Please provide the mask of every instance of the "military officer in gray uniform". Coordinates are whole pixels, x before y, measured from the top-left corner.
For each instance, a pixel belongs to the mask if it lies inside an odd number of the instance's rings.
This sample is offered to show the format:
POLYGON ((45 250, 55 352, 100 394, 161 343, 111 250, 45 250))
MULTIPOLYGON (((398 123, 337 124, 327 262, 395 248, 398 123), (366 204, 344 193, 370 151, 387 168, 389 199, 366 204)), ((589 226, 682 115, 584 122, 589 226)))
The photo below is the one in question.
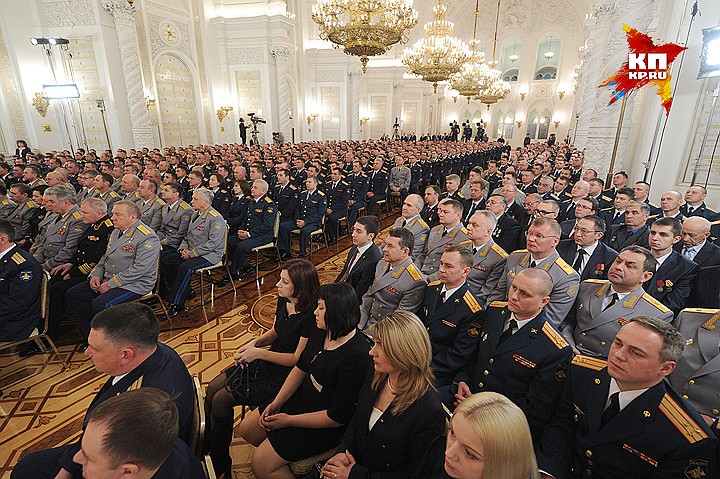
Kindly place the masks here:
POLYGON ((572 308, 575 301, 580 281, 578 273, 559 256, 556 247, 559 242, 561 234, 560 225, 554 220, 546 218, 536 218, 528 229, 527 242, 527 249, 514 251, 506 260, 504 272, 499 281, 497 287, 490 295, 488 302, 499 300, 503 301, 507 300, 507 294, 514 278, 518 272, 524 269, 538 267, 549 273, 553 280, 553 289, 550 295, 551 300, 545 308, 545 312, 556 327, 560 325, 572 308))
POLYGON ((23 183, 15 183, 10 188, 10 198, 17 204, 16 208, 9 213, 5 219, 11 223, 15 231, 15 243, 19 246, 27 249, 30 243, 31 230, 31 226, 30 222, 39 206, 30 199, 33 190, 27 185, 23 183))
POLYGON ((16 208, 17 204, 10 199, 6 197, 7 193, 6 187, 3 182, 0 186, 0 220, 5 218, 16 208))
POLYGON ((141 180, 137 175, 131 174, 125 174, 120 182, 121 186, 119 190, 115 190, 121 197, 121 199, 131 201, 137 204, 142 200, 139 190, 141 180))
POLYGON ((160 253, 160 247, 157 235, 140 221, 140 213, 136 205, 129 201, 120 201, 114 205, 112 219, 115 229, 111 234, 106 252, 91 271, 88 277, 89 281, 80 284, 68 290, 66 296, 66 304, 77 320, 83 336, 86 340, 90 330, 90 323, 95 314, 113 305, 131 301, 151 292, 157 280, 157 264, 160 253))
POLYGON ((470 247, 471 242, 467 239, 467 231, 461 222, 463 211, 463 204, 456 200, 445 198, 438 206, 438 213, 440 224, 431 230, 424 251, 414 260, 429 283, 439 279, 439 265, 440 259, 446 248, 456 245, 462 244, 470 247))
POLYGON ((713 429, 717 431, 717 421, 720 415, 720 356, 718 347, 720 340, 720 309, 687 308, 680 312, 674 322, 676 327, 685 339, 685 346, 681 357, 669 378, 671 385, 700 413, 715 422, 713 429))
POLYGON ((157 197, 157 184, 149 180, 141 180, 140 185, 137 191, 140 197, 140 201, 136 203, 141 211, 141 221, 157 232, 160 228, 162 220, 162 208, 166 205, 165 201, 157 197))
POLYGON ((161 208, 161 219, 160 224, 156 232, 160 240, 164 256, 167 252, 176 251, 180 245, 188 231, 190 221, 195 210, 187 203, 182 199, 184 193, 182 187, 177 183, 169 183, 163 186, 161 195, 166 204, 161 208))
POLYGON ((93 196, 98 198, 105 202, 108 207, 108 212, 111 212, 114 204, 122 199, 120 195, 114 191, 111 187, 113 183, 113 177, 107 173, 101 173, 96 176, 93 182, 95 189, 93 196))
POLYGON ((411 182, 411 170, 405 166, 405 160, 399 155, 395 157, 396 166, 391 169, 389 183, 391 193, 394 192, 400 193, 402 199, 404 200, 408 193, 411 182))
POLYGON ((170 285, 167 297, 171 304, 168 313, 172 318, 184 310, 184 304, 189 287, 192 274, 198 269, 219 263, 225 252, 227 232, 227 224, 223 217, 212 206, 213 192, 205 188, 198 188, 193 192, 192 205, 196 212, 190 222, 188 232, 177 250, 163 255, 161 261, 162 273, 166 284, 170 285))
POLYGON ((392 227, 397 228, 404 228, 410 230, 414 238, 414 247, 411 255, 413 259, 417 258, 423 251, 425 247, 430 229, 428 224, 421 218, 420 213, 424 206, 424 202, 420 195, 414 194, 410 194, 405 198, 402 208, 402 216, 397 219, 392 227))
POLYGON ((413 235, 408 229, 394 228, 390 231, 383 250, 383 259, 379 260, 375 270, 374 280, 370 287, 363 297, 361 308, 361 318, 359 327, 365 331, 384 316, 396 310, 415 312, 421 307, 427 282, 410 257, 413 246, 413 235))
POLYGON ((30 249, 36 260, 43 265, 44 270, 49 271, 59 265, 69 262, 76 252, 78 243, 87 227, 83 222, 79 209, 75 202, 75 192, 73 188, 60 185, 56 185, 47 189, 44 194, 44 205, 47 210, 55 213, 54 219, 48 224, 43 234, 39 235, 36 241, 30 249))
POLYGON ((622 251, 608 270, 608 280, 588 279, 581 284, 575 306, 560 327, 561 332, 568 342, 584 355, 607 357, 613 340, 618 331, 631 318, 639 316, 648 316, 670 322, 674 316, 670 310, 644 291, 642 284, 650 278, 655 270, 656 261, 649 251, 639 246, 629 246, 622 251))
POLYGON ((468 246, 473 254, 474 263, 467 280, 469 288, 483 303, 495 288, 504 272, 505 261, 508 255, 492 238, 492 233, 495 228, 497 220, 493 214, 486 210, 476 211, 471 217, 467 226, 467 235, 471 242, 468 246))

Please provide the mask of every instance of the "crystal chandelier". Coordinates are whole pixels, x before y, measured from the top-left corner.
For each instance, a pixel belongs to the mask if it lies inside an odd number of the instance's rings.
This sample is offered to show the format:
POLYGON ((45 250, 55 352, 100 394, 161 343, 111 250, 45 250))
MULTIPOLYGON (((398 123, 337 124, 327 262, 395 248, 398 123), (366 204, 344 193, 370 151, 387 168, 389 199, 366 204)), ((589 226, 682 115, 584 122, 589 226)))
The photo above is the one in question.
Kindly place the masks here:
POLYGON ((424 80, 433 83, 434 91, 437 92, 437 83, 446 80, 453 74, 459 71, 464 63, 470 58, 471 54, 466 44, 460 40, 451 36, 454 30, 454 23, 444 19, 448 9, 438 0, 438 4, 433 9, 434 20, 424 24, 424 38, 420 39, 410 48, 406 48, 403 52, 401 60, 408 68, 411 73, 421 76, 424 80))
POLYGON ((484 63, 484 52, 478 51, 479 42, 476 40, 477 28, 477 24, 479 13, 479 0, 476 0, 476 5, 474 21, 473 38, 469 43, 471 52, 471 57, 462 67, 460 71, 450 76, 449 81, 451 89, 454 89, 467 98, 468 104, 471 98, 479 94, 482 86, 480 80, 483 74, 483 70, 488 68, 484 63))
POLYGON ((417 24, 417 11, 413 9, 412 0, 318 0, 312 8, 312 20, 319 25, 320 38, 331 41, 336 49, 342 46, 346 54, 360 56, 363 72, 366 72, 369 56, 381 55, 386 52, 396 43, 408 43, 408 30, 417 24))
POLYGON ((548 51, 544 53, 544 56, 548 61, 552 59, 554 55, 554 53, 551 49, 552 45, 552 37, 551 37, 548 49, 548 51))
POLYGON ((499 20, 500 0, 498 0, 498 9, 497 13, 493 44, 493 52, 492 59, 487 66, 483 69, 480 80, 481 88, 478 94, 473 97, 478 100, 487 105, 489 110, 490 105, 496 103, 507 96, 511 90, 509 83, 502 80, 502 72, 494 67, 497 65, 495 57, 497 42, 497 37, 499 20))

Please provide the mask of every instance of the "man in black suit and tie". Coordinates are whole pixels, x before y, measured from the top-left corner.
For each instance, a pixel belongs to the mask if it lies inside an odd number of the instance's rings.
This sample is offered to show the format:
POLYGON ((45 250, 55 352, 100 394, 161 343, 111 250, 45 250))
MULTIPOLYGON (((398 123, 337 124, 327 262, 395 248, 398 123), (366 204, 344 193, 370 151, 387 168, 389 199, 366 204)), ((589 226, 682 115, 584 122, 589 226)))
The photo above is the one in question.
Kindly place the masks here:
POLYGON ((717 478, 717 439, 700 415, 664 379, 674 371, 683 350, 684 340, 674 327, 664 321, 645 316, 631 318, 620 330, 612 343, 608 360, 579 355, 575 356, 567 372, 567 379, 558 405, 544 429, 542 441, 535 446, 542 478, 577 479, 593 477, 646 479, 655 478, 717 478))
POLYGON ((346 282, 354 288, 360 301, 372 283, 377 263, 382 257, 382 253, 374 242, 379 230, 378 222, 374 217, 368 216, 358 217, 355 223, 351 234, 353 245, 348 253, 347 260, 341 272, 334 282, 346 282))
POLYGON ((600 241, 604 234, 605 228, 604 221, 595 215, 589 215, 577 220, 577 225, 571 238, 560 241, 557 250, 561 257, 579 273, 581 281, 588 279, 607 279, 607 273, 618 253, 600 241))
POLYGON ((491 194, 487 201, 487 209, 494 215, 497 220, 497 224, 492 236, 493 240, 505 251, 509 253, 514 251, 518 242, 519 232, 519 223, 506 213, 508 199, 501 194, 491 194))
POLYGON ((682 238, 682 225, 680 221, 673 218, 663 218, 651 224, 649 236, 650 249, 659 264, 656 273, 651 279, 644 284, 644 288, 649 294, 669 308, 676 315, 684 308, 697 279, 699 267, 696 263, 683 257, 673 249, 673 245, 680 242, 682 238))
MULTIPOLYGON (((616 251, 620 251, 627 246, 634 245, 638 245, 648 249, 650 248, 648 239, 649 233, 649 228, 647 222, 650 212, 649 205, 633 201, 627 207, 625 213, 625 224, 613 225, 609 227, 609 232, 605 238, 605 243, 616 251)), ((619 194, 616 196, 623 196, 619 194)))
POLYGON ((438 206, 441 193, 439 187, 435 185, 428 185, 425 190, 424 197, 425 205, 421 213, 421 216, 431 229, 439 224, 438 206))
POLYGON ((720 247, 707 240, 710 235, 711 224, 706 218, 696 216, 685 219, 682 225, 682 241, 677 244, 675 249, 680 251, 683 257, 696 263, 701 267, 715 266, 720 265, 720 247), (681 246, 681 248, 676 247, 681 246))
POLYGON ((573 186, 571 192, 571 198, 561 203, 559 220, 562 221, 575 219, 575 207, 581 199, 588 196, 590 186, 588 182, 584 180, 578 180, 573 186))
POLYGON ((488 183, 484 180, 481 179, 472 183, 470 190, 470 199, 465 204, 462 222, 464 226, 467 226, 471 216, 477 211, 484 210, 486 206, 485 196, 488 183))

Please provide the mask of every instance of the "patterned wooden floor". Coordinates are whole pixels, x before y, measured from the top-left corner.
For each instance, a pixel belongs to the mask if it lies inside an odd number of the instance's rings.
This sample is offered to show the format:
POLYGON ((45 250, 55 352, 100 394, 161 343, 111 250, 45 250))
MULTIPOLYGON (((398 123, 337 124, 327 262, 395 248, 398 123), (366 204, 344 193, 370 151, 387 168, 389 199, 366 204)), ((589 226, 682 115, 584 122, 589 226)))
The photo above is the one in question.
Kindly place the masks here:
MULTIPOLYGON (((96 372, 89 358, 78 351, 78 337, 72 331, 58 341, 62 356, 70 360, 70 371, 63 371, 61 363, 47 354, 20 360, 13 352, 3 352, 0 356, 0 389, 5 393, 0 400, 0 479, 9 478, 12 467, 24 453, 61 445, 74 441, 78 438, 86 408, 107 377, 96 372)), ((174 319, 172 327, 164 321, 161 340, 174 348, 181 356, 192 374, 197 374, 204 388, 218 374, 232 363, 231 357, 234 350, 271 326, 275 309, 275 286, 280 271, 276 268, 261 272, 262 276, 258 284, 252 278, 243 282, 234 294, 229 286, 215 291, 215 300, 202 308, 199 302, 199 284, 195 285, 198 296, 188 303, 188 312, 174 319)), ((312 255, 319 272, 321 283, 332 282, 342 268, 351 241, 346 237, 338 245, 321 249, 312 255)), ((252 477, 249 466, 252 447, 236 437, 231 450, 235 479, 252 477)), ((393 219, 386 219, 382 224, 387 227, 393 219)), ((236 425, 241 421, 238 410, 236 425)))

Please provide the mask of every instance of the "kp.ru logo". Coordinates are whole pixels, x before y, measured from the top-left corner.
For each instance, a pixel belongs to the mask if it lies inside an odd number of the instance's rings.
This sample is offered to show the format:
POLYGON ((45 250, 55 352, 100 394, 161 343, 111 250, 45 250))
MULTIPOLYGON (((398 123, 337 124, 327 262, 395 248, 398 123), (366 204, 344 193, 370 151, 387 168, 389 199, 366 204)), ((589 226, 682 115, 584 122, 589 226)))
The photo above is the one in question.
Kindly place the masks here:
POLYGON ((628 58, 628 80, 666 80, 668 77, 668 61, 667 54, 663 53, 638 53, 640 54, 629 53, 628 58))

